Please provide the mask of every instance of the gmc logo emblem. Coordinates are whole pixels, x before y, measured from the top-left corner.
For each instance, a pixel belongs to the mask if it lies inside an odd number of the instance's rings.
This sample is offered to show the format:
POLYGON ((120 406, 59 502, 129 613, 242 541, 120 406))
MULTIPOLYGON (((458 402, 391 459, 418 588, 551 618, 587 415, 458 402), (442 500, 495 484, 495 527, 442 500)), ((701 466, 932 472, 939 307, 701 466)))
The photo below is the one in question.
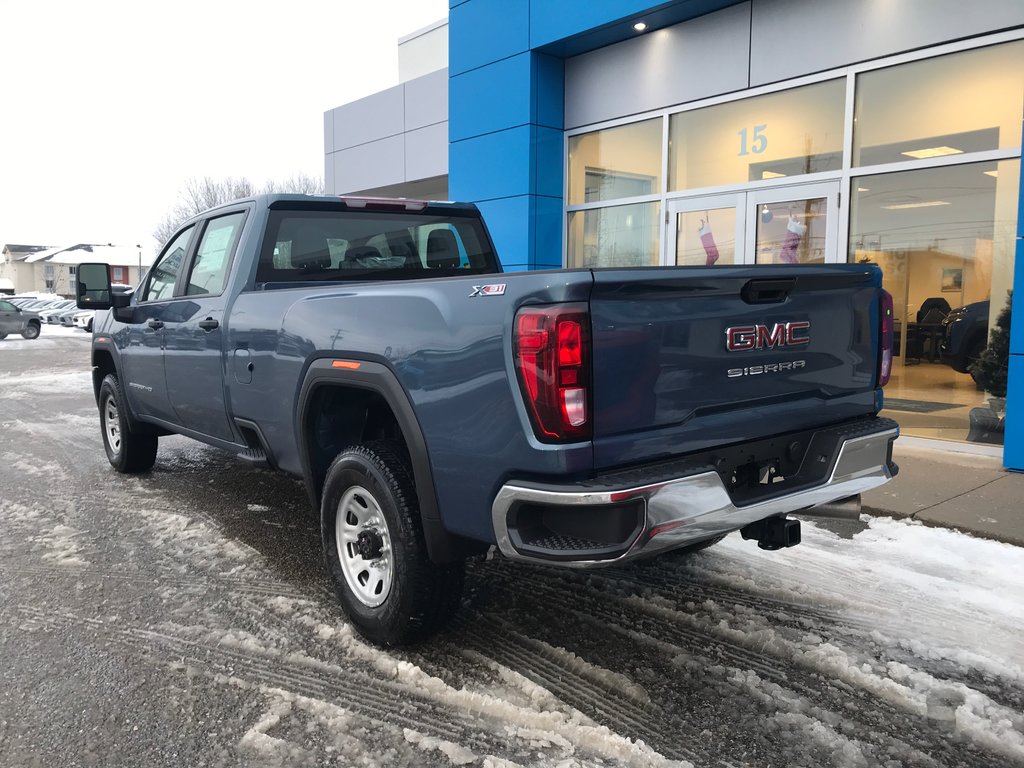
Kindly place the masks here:
POLYGON ((726 329, 726 349, 731 352, 791 346, 799 346, 808 344, 810 323, 806 321, 793 321, 795 322, 776 323, 771 327, 762 324, 730 327, 726 329))

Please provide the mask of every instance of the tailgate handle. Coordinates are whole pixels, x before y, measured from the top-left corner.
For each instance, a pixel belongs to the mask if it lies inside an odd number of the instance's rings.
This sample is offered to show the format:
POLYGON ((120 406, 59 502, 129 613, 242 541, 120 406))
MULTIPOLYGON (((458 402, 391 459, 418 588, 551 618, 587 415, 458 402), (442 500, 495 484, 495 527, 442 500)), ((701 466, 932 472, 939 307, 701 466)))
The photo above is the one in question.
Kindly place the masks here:
POLYGON ((758 304, 781 303, 786 301, 796 282, 796 278, 786 279, 752 279, 745 284, 741 291, 741 297, 747 304, 758 304))

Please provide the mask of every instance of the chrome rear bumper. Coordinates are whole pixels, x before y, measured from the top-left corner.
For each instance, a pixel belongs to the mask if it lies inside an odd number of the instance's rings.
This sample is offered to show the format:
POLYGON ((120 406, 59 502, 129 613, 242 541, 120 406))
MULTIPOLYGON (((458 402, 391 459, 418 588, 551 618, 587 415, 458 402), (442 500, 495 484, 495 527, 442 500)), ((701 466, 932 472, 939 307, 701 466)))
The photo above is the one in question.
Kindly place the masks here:
POLYGON ((813 487, 742 506, 735 506, 718 472, 709 471, 648 485, 618 489, 583 490, 542 487, 511 482, 502 487, 492 505, 492 520, 499 550, 508 558, 580 568, 606 566, 676 548, 734 531, 765 518, 794 512, 858 494, 883 484, 893 477, 889 461, 892 441, 898 437, 899 428, 891 427, 881 431, 844 440, 838 449, 831 472, 825 481, 813 487), (606 507, 632 503, 643 504, 643 521, 618 555, 597 559, 573 559, 569 549, 564 556, 543 556, 518 549, 509 527, 510 514, 518 505, 531 504, 549 508, 582 511, 587 507, 606 507))

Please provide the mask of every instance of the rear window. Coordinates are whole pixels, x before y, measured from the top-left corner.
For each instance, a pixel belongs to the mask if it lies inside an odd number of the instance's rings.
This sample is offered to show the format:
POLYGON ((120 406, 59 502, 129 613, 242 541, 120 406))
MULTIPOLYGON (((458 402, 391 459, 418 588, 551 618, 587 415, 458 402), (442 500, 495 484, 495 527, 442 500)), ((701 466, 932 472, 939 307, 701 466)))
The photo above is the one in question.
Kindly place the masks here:
POLYGON ((306 211, 280 210, 271 212, 256 277, 257 283, 407 279, 497 272, 496 259, 477 215, 442 215, 423 213, 396 213, 342 210, 332 211, 306 211))

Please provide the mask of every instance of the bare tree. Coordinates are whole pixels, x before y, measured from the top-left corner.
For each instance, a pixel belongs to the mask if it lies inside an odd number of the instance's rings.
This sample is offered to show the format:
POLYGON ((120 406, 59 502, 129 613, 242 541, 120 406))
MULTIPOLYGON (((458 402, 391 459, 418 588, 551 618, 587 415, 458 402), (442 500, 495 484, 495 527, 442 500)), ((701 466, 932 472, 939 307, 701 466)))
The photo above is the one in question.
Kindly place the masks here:
MULTIPOLYGON (((260 191, 247 177, 229 177, 219 180, 208 177, 190 179, 179 193, 177 202, 153 231, 153 236, 162 247, 174 234, 184 221, 213 207, 256 194, 260 191)), ((324 180, 302 173, 296 173, 279 182, 269 181, 262 191, 267 192, 292 192, 306 194, 324 194, 324 180)))

